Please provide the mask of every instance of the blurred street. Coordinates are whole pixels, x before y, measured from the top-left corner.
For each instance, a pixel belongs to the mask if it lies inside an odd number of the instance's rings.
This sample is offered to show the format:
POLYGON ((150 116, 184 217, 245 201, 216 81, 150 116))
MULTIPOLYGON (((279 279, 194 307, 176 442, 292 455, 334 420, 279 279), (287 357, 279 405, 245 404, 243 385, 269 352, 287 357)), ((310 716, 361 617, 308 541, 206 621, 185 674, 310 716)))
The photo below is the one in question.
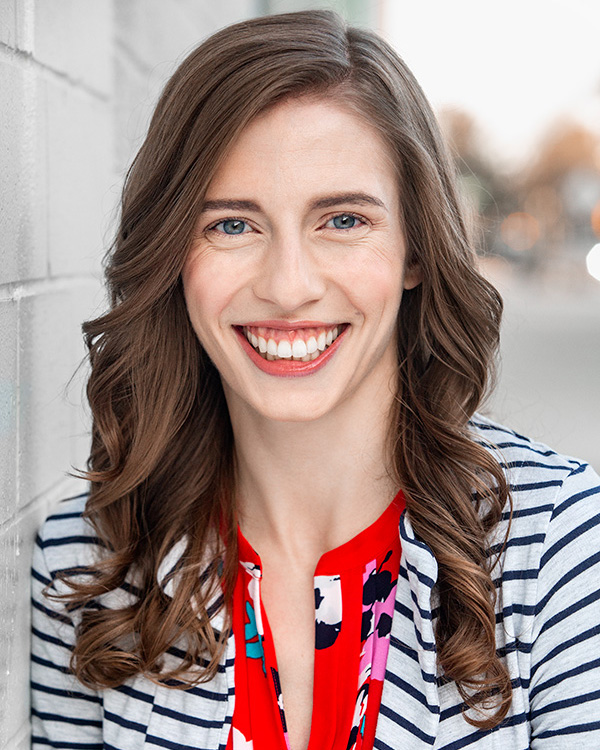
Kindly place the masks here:
POLYGON ((510 281, 493 279, 505 298, 505 315, 501 345, 502 359, 498 386, 484 413, 525 435, 547 443, 557 451, 588 460, 600 472, 600 284, 591 282, 571 290, 542 287, 539 282, 514 278, 510 281))

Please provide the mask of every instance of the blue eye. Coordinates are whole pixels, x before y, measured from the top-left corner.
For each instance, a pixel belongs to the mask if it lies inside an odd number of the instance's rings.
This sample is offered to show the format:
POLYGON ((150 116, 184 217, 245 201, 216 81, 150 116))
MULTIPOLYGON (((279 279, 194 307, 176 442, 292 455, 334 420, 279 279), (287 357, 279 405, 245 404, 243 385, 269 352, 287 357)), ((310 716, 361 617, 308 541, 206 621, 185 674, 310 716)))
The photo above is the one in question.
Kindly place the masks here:
POLYGON ((336 229, 350 229, 354 228, 363 222, 356 216, 352 214, 339 214, 328 221, 326 225, 327 227, 329 225, 336 229))
POLYGON ((226 219, 228 220, 223 220, 214 225, 212 228, 228 235, 237 235, 247 232, 248 226, 245 221, 237 219, 226 219))

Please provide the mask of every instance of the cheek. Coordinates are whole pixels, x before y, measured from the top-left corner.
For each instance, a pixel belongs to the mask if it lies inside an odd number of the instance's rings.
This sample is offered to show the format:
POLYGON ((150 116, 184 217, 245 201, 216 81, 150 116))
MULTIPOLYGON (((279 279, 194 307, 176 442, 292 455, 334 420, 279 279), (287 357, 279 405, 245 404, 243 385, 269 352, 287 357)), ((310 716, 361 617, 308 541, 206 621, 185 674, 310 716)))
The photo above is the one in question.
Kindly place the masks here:
POLYGON ((401 270, 393 269, 389 267, 379 267, 376 272, 364 273, 358 272, 348 279, 347 288, 349 297, 358 311, 366 315, 371 314, 377 317, 391 316, 395 318, 401 299, 403 289, 402 282, 401 270))
POLYGON ((231 275, 219 270, 214 264, 191 261, 184 268, 182 272, 182 280, 185 300, 189 316, 193 326, 197 333, 218 323, 219 316, 226 307, 235 291, 230 283, 231 275))

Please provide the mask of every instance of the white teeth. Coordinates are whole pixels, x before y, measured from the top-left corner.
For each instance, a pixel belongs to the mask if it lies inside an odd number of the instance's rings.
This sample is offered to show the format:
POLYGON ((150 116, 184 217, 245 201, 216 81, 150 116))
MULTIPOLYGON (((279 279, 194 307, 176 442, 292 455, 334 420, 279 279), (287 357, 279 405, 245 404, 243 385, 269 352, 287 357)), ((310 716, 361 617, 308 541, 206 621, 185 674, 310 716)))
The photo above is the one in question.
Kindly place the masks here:
POLYGON ((280 341, 277 347, 277 356, 281 358, 288 359, 292 358, 292 349, 291 345, 289 341, 284 339, 285 340, 280 341))
POLYGON ((294 358, 302 359, 303 357, 307 355, 307 344, 301 339, 296 338, 294 341, 292 347, 292 354, 294 358))
POLYGON ((262 354, 265 359, 271 361, 282 359, 307 362, 315 359, 339 336, 340 328, 337 326, 327 332, 323 331, 316 337, 311 335, 307 341, 298 337, 292 342, 285 338, 278 343, 272 338, 266 340, 263 336, 258 336, 248 329, 244 329, 244 333, 252 346, 262 354))
POLYGON ((317 339, 313 336, 311 336, 308 340, 306 345, 307 347, 307 353, 310 354, 314 353, 318 348, 317 339))

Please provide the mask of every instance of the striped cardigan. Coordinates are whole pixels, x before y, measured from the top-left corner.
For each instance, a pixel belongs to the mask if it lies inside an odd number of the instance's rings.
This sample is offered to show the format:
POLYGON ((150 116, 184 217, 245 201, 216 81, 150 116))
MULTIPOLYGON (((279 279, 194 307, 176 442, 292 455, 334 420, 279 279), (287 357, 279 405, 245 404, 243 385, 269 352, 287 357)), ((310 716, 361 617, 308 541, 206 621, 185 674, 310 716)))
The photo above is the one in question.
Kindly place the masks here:
MULTIPOLYGON (((561 750, 575 747, 600 748, 600 479, 588 465, 563 456, 478 416, 472 424, 479 440, 498 449, 513 492, 514 514, 506 547, 493 573, 498 590, 496 617, 497 648, 508 668, 514 693, 508 717, 494 730, 478 730, 465 721, 456 685, 438 673, 434 640, 437 564, 429 548, 415 537, 406 513, 400 520, 402 555, 388 661, 375 743, 376 750, 457 750, 464 748, 507 750, 561 750)), ((32 713, 34 750, 45 748, 88 750, 135 750, 143 748, 169 748, 181 750, 225 750, 234 707, 234 639, 231 635, 218 674, 211 682, 184 690, 168 689, 139 675, 117 688, 95 692, 79 684, 67 669, 77 621, 59 604, 41 594, 46 584, 59 591, 65 588, 54 578, 57 570, 90 564, 98 545, 91 529, 81 518, 85 495, 64 501, 58 512, 47 520, 38 539, 33 572, 32 713)), ((110 608, 132 599, 132 591, 118 590, 106 594, 98 604, 110 608)), ((506 512, 490 543, 492 550, 503 537, 509 519, 506 512)), ((178 659, 176 648, 166 658, 178 659)))

